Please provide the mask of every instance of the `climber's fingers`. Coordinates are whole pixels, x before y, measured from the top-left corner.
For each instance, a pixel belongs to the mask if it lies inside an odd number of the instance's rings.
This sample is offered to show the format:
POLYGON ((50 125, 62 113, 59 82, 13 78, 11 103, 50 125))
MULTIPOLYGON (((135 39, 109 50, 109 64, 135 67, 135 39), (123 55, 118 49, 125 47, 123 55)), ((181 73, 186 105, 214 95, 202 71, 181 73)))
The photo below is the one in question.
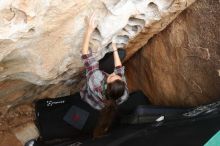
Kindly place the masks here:
POLYGON ((89 31, 91 31, 92 32, 97 26, 97 24, 96 17, 97 19, 95 11, 92 13, 93 14, 88 17, 87 15, 85 18, 85 23, 87 24, 89 31))

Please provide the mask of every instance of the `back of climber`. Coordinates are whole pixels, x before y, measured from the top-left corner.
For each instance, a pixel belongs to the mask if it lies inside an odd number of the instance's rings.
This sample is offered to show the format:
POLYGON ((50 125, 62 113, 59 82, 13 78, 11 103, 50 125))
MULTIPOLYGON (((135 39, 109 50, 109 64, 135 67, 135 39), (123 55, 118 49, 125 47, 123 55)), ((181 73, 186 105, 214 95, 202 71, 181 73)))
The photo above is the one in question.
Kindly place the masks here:
MULTIPOLYGON (((104 69, 106 67, 100 67, 100 63, 103 66, 102 62, 99 63, 95 58, 92 53, 89 49, 89 41, 92 33, 96 27, 95 22, 95 14, 93 13, 91 17, 85 20, 87 27, 85 34, 83 46, 82 51, 82 55, 81 57, 84 63, 86 70, 86 82, 82 89, 80 93, 82 99, 95 109, 100 110, 100 115, 98 123, 94 131, 93 136, 96 137, 102 136, 108 129, 114 116, 117 109, 117 105, 127 100, 128 96, 128 91, 126 81, 124 74, 124 66, 122 66, 120 58, 118 52, 118 50, 115 43, 112 43, 113 50, 114 66, 113 73, 109 74, 104 70, 100 70, 100 68, 104 69)), ((108 66, 104 65, 108 68, 108 66)))

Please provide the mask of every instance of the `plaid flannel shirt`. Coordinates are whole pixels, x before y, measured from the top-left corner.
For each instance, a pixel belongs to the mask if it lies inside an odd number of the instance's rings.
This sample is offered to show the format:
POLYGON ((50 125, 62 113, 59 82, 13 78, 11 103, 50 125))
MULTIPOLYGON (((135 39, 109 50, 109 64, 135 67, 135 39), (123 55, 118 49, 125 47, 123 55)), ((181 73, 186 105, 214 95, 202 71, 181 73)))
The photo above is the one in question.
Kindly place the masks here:
MULTIPOLYGON (((82 55, 81 57, 83 61, 84 65, 86 69, 86 79, 87 79, 86 83, 81 90, 80 93, 82 99, 94 108, 98 110, 102 109, 104 106, 103 100, 105 99, 105 86, 108 75, 108 74, 100 70, 99 69, 99 64, 98 62, 92 54, 93 53, 89 53, 89 54, 82 55)), ((114 73, 122 77, 122 79, 126 84, 126 80, 124 74, 124 66, 119 66, 114 68, 114 73)), ((127 100, 128 96, 128 90, 126 86, 126 88, 123 95, 115 102, 118 104, 120 104, 126 100, 127 100)))

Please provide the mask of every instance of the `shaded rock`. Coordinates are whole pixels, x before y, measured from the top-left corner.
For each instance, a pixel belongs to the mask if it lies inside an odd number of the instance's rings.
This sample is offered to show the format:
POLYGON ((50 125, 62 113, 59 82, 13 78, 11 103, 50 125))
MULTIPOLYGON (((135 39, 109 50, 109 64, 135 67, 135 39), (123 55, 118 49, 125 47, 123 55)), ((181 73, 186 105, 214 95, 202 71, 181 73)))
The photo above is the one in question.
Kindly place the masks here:
POLYGON ((18 128, 13 129, 13 132, 19 140, 23 145, 28 141, 31 139, 37 139, 39 137, 39 133, 37 128, 33 122, 31 123, 27 123, 23 125, 18 127, 18 128))
POLYGON ((154 37, 136 54, 132 58, 126 62, 128 84, 131 91, 134 90, 142 90, 150 99, 154 104, 161 105, 184 106, 192 106, 209 102, 215 100, 216 98, 220 98, 220 77, 219 73, 220 65, 220 21, 219 17, 220 13, 220 3, 217 1, 211 0, 202 0, 195 3, 182 13, 163 31, 154 37))
POLYGON ((16 136, 11 133, 3 133, 5 134, 1 133, 0 134, 0 145, 3 146, 23 146, 23 145, 16 137, 16 136))

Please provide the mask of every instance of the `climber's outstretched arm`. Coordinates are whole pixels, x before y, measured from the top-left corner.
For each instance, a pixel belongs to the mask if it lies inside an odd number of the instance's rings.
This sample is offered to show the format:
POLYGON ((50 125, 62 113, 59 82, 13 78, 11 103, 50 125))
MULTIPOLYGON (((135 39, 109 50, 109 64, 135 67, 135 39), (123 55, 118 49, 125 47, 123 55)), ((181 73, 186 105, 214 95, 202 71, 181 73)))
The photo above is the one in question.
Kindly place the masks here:
POLYGON ((112 42, 113 51, 114 61, 115 67, 122 66, 122 65, 117 49, 116 44, 112 42))
POLYGON ((89 49, 88 51, 89 47, 89 43, 90 39, 92 33, 96 27, 95 20, 95 13, 93 13, 90 17, 86 17, 85 21, 86 25, 86 27, 87 27, 85 32, 83 44, 82 51, 82 55, 89 54, 89 49))
POLYGON ((85 19, 85 22, 87 27, 85 33, 83 45, 81 52, 82 51, 81 57, 83 62, 86 69, 86 77, 89 78, 90 74, 94 71, 99 68, 98 62, 94 56, 92 54, 91 50, 89 50, 89 43, 91 35, 94 30, 96 26, 94 18, 95 17, 95 13, 93 13, 90 17, 85 19))

